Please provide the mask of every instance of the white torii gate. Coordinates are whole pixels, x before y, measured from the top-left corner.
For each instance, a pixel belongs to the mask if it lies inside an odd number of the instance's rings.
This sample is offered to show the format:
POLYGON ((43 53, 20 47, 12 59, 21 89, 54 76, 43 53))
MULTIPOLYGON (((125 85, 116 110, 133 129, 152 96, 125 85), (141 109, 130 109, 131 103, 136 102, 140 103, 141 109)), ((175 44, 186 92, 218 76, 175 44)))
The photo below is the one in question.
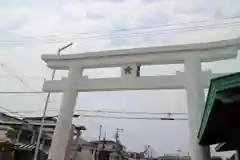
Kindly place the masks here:
POLYGON ((77 97, 79 92, 102 91, 127 90, 144 90, 167 89, 186 89, 188 110, 190 137, 190 154, 193 160, 206 160, 210 159, 210 152, 208 147, 203 147, 198 145, 197 135, 204 108, 204 88, 209 87, 210 79, 220 75, 218 74, 214 74, 209 71, 203 72, 201 68, 201 62, 206 62, 222 60, 236 57, 239 48, 240 40, 238 39, 232 39, 230 40, 218 41, 214 42, 160 47, 155 47, 115 50, 105 51, 82 54, 60 55, 61 56, 51 55, 43 55, 42 59, 46 62, 48 67, 52 69, 63 70, 69 70, 68 77, 61 80, 45 81, 43 87, 43 91, 48 92, 64 92, 61 106, 59 116, 51 147, 49 154, 49 159, 56 160, 64 160, 65 155, 72 122, 72 118, 77 97), (139 76, 139 66, 144 65, 173 64, 177 64, 178 63, 184 63, 185 68, 185 72, 177 72, 176 75, 170 76, 153 76, 149 77, 145 76, 139 76), (82 76, 83 70, 87 68, 101 68, 103 67, 122 67, 122 76, 118 78, 89 79, 86 77, 82 76))

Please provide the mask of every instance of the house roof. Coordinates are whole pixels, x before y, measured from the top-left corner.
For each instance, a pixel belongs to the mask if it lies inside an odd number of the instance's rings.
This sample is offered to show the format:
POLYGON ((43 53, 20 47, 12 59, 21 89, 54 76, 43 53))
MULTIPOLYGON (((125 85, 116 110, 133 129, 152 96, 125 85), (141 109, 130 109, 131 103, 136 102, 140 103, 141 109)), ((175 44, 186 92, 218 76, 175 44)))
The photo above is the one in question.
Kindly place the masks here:
MULTIPOLYGON (((25 118, 22 119, 29 121, 30 120, 36 121, 37 120, 41 121, 42 119, 42 117, 27 117, 25 118)), ((46 116, 45 119, 47 121, 52 121, 56 123, 57 121, 57 120, 56 116, 46 116)))
POLYGON ((215 147, 215 150, 218 152, 229 151, 236 150, 240 148, 240 146, 238 142, 234 143, 227 142, 223 142, 219 144, 215 147))
MULTIPOLYGON (((27 122, 22 119, 12 116, 9 115, 5 113, 1 112, 0 113, 1 115, 9 118, 15 120, 13 121, 22 122, 27 122)), ((1 116, 0 118, 1 120, 1 116)), ((3 119, 2 121, 4 121, 3 119)))
MULTIPOLYGON (((44 125, 45 128, 52 128, 54 129, 56 125, 57 120, 56 116, 49 116, 45 117, 45 120, 47 121, 51 121, 54 123, 45 122, 44 125)), ((35 125, 33 126, 38 127, 42 124, 39 122, 37 122, 42 120, 42 117, 27 117, 23 119, 26 121, 30 124, 35 125)), ((86 127, 83 125, 75 125, 76 130, 86 130, 86 127)))
POLYGON ((234 134, 233 129, 235 125, 240 119, 238 119, 240 112, 240 108, 235 106, 237 105, 239 106, 240 85, 240 72, 216 78, 211 80, 209 91, 206 102, 202 120, 198 134, 199 143, 203 145, 207 145, 219 143, 226 141, 229 137, 229 133, 234 134))
POLYGON ((78 146, 81 147, 85 147, 96 148, 96 145, 91 143, 84 139, 80 137, 79 138, 77 142, 78 146))
POLYGON ((90 143, 100 144, 104 144, 102 143, 107 144, 105 143, 112 144, 116 144, 116 142, 111 140, 99 140, 95 141, 91 141, 90 143))

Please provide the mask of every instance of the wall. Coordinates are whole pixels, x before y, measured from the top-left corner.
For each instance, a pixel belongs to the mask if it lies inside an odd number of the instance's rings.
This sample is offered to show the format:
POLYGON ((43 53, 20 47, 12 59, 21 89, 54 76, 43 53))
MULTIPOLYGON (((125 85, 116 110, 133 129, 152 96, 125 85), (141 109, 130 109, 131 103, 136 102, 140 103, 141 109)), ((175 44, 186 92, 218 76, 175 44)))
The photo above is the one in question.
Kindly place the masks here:
POLYGON ((111 154, 110 152, 110 160, 122 160, 122 156, 121 158, 116 152, 112 152, 111 154))
POLYGON ((7 138, 6 134, 6 130, 0 130, 0 141, 5 141, 7 138))
POLYGON ((82 148, 81 151, 78 152, 76 160, 94 160, 95 156, 94 158, 95 152, 94 150, 93 153, 91 148, 82 148))

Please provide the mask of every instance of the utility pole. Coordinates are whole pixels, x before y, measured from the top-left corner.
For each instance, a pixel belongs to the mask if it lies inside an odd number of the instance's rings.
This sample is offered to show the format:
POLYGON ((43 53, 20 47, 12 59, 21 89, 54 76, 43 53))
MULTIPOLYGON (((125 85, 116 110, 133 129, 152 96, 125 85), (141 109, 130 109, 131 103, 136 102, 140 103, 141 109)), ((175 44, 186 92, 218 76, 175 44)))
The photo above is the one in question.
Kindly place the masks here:
POLYGON ((100 125, 99 138, 99 140, 101 140, 102 132, 102 125, 100 125))
POLYGON ((122 133, 124 129, 120 128, 117 128, 116 130, 115 139, 116 137, 116 142, 120 141, 119 140, 120 134, 121 131, 122 133))
POLYGON ((121 150, 121 147, 119 139, 120 135, 120 132, 123 132, 124 129, 120 128, 117 128, 116 131, 115 135, 116 143, 116 148, 117 150, 121 150))
MULTIPOLYGON (((45 119, 48 105, 49 104, 49 100, 51 95, 51 92, 48 92, 45 103, 43 114, 41 121, 41 123, 39 131, 37 140, 36 145, 35 151, 34 153, 33 160, 37 160, 38 154, 39 149, 42 135, 44 124, 45 119)), ((69 43, 69 44, 63 47, 59 48, 57 52, 57 56, 59 56, 61 52, 62 51, 67 48, 73 45, 73 43, 69 43)), ((51 80, 54 80, 56 71, 55 68, 52 73, 51 80)))

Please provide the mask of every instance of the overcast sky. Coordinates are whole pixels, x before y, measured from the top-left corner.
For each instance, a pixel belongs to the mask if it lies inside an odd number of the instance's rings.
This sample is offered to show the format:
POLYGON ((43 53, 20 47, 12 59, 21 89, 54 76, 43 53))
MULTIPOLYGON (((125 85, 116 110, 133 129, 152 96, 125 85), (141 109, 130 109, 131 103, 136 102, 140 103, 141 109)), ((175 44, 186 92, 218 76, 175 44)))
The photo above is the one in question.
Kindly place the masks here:
MULTIPOLYGON (((32 91, 41 90, 44 77, 48 78, 51 72, 39 57, 45 53, 56 53, 57 48, 74 41, 73 46, 65 50, 62 54, 86 52, 118 48, 129 48, 145 46, 158 46, 219 40, 240 37, 239 18, 232 17, 240 17, 240 0, 234 0, 154 0, 50 0, 33 1, 9 0, 0 2, 0 56, 1 68, 0 91, 32 91), (201 25, 208 26, 207 28, 195 27, 201 25), (187 22, 205 21, 200 23, 189 23, 187 22), (11 76, 16 78, 7 78, 3 76, 11 76), (175 25, 180 23, 185 25, 175 25), (131 30, 128 28, 136 28, 131 30)), ((99 131, 99 125, 102 124, 107 134, 107 138, 113 139, 114 133, 117 127, 124 128, 121 138, 122 142, 131 150, 142 151, 146 143, 152 145, 158 153, 174 153, 179 147, 185 154, 188 150, 188 121, 175 121, 171 122, 163 121, 125 120, 110 120, 82 118, 75 123, 86 125, 88 130, 84 133, 84 137, 89 140, 97 139, 99 131)), ((80 93, 78 99, 76 109, 133 111, 164 112, 187 112, 185 91, 168 91, 162 90, 160 91, 140 91, 80 93)), ((0 95, 0 105, 13 111, 42 110, 44 105, 44 95, 0 95)), ((211 69, 215 72, 230 72, 239 71, 240 66, 239 59, 235 59, 214 63, 203 64, 203 70, 211 69)), ((183 71, 183 65, 143 67, 142 75, 173 74, 177 71, 183 71)), ((120 69, 114 68, 112 69, 90 70, 84 73, 90 77, 99 77, 120 76, 120 69)), ((54 95, 51 99, 50 108, 60 108, 60 95, 54 95)), ((25 115, 41 115, 40 111, 29 114, 21 113, 25 115)), ((66 73, 58 72, 58 79, 66 73)), ((54 115, 58 112, 48 112, 48 115, 54 115)))

